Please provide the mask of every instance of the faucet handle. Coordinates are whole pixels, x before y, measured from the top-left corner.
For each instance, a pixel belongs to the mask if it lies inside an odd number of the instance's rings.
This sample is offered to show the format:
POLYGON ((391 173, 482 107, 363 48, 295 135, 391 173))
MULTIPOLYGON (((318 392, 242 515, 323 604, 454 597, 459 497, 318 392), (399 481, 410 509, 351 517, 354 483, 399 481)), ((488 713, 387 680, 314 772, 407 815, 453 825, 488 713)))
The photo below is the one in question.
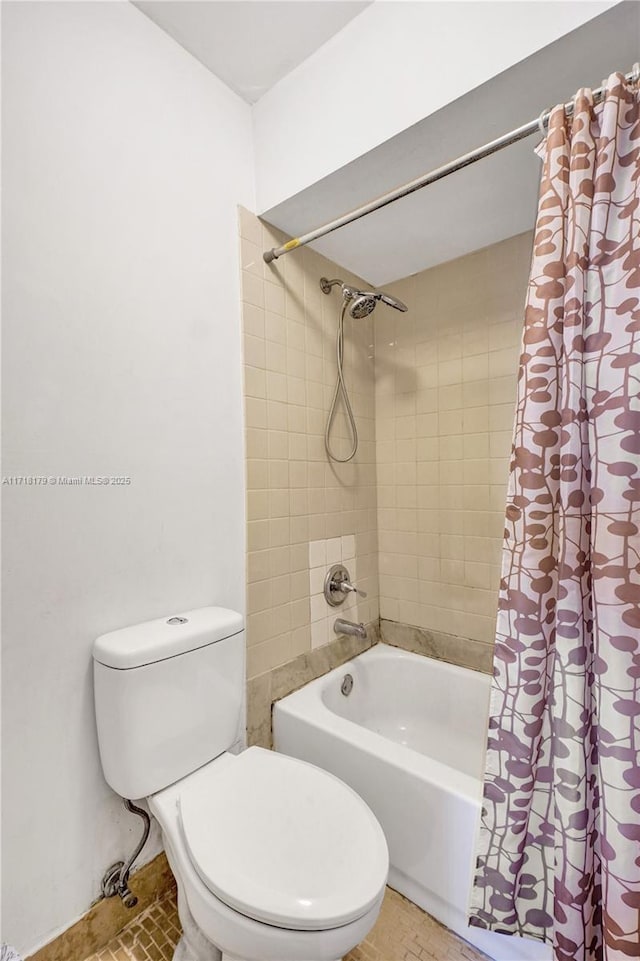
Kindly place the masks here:
POLYGON ((367 593, 364 591, 358 588, 349 581, 344 581, 340 582, 339 589, 344 593, 354 592, 359 596, 363 598, 367 598, 367 593))
POLYGON ((354 593, 364 598, 368 595, 351 583, 349 571, 343 564, 337 563, 332 566, 327 573, 324 583, 324 596, 328 604, 334 608, 344 603, 347 594, 354 593))

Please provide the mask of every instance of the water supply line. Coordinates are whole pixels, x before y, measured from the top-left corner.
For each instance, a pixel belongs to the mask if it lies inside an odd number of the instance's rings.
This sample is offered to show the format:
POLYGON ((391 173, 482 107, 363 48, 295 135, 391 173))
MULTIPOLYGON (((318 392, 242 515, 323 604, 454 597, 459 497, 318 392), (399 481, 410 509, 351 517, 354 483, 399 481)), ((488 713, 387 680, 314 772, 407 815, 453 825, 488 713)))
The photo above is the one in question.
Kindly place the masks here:
POLYGON ((136 906, 138 899, 131 891, 128 885, 131 868, 134 862, 141 852, 148 838, 150 831, 150 817, 146 810, 136 806, 130 799, 123 799, 123 804, 127 811, 140 817, 144 823, 144 827, 142 837, 129 857, 126 861, 119 861, 109 867, 102 879, 102 895, 107 898, 119 895, 125 907, 130 909, 136 906))

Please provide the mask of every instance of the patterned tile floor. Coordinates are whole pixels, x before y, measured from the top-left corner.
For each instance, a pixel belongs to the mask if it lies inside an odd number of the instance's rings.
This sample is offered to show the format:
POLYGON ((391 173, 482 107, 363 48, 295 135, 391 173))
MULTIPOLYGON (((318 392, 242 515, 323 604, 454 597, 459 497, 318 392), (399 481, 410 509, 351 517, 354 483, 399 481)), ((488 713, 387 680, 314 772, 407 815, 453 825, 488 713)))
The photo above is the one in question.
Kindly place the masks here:
MULTIPOLYGON (((347 956, 343 961, 485 961, 484 957, 413 904, 388 888, 378 921, 367 939, 347 956)), ((174 947, 181 935, 175 899, 175 892, 171 892, 142 913, 102 950, 83 961, 171 961, 174 947)))

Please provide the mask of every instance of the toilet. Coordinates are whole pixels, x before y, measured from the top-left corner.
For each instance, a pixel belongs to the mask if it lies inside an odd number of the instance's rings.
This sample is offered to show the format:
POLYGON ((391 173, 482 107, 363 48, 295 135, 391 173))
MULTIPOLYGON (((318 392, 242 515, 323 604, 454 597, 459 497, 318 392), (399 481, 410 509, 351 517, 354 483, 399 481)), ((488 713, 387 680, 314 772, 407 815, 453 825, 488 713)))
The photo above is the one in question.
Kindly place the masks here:
POLYGON ((99 637, 94 646, 94 689, 99 748, 105 778, 114 791, 128 799, 144 798, 161 827, 166 854, 178 885, 178 909, 183 932, 173 961, 337 961, 366 937, 378 917, 388 873, 388 850, 382 829, 365 802, 341 780, 309 763, 255 747, 242 750, 242 733, 245 641, 242 616, 224 608, 208 607, 118 630, 99 637))

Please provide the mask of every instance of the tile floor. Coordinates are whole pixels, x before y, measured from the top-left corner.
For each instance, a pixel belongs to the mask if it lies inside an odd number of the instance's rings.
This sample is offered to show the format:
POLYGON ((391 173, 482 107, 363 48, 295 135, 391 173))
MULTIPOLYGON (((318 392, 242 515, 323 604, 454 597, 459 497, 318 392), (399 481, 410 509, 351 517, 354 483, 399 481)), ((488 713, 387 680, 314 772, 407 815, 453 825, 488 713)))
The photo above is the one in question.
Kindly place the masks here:
MULTIPOLYGON (((388 889, 378 921, 368 938, 347 956, 343 961, 485 961, 484 957, 413 904, 392 890, 388 889)), ((102 950, 83 961, 171 961, 174 946, 179 938, 180 929, 174 892, 170 892, 142 913, 102 950)))

